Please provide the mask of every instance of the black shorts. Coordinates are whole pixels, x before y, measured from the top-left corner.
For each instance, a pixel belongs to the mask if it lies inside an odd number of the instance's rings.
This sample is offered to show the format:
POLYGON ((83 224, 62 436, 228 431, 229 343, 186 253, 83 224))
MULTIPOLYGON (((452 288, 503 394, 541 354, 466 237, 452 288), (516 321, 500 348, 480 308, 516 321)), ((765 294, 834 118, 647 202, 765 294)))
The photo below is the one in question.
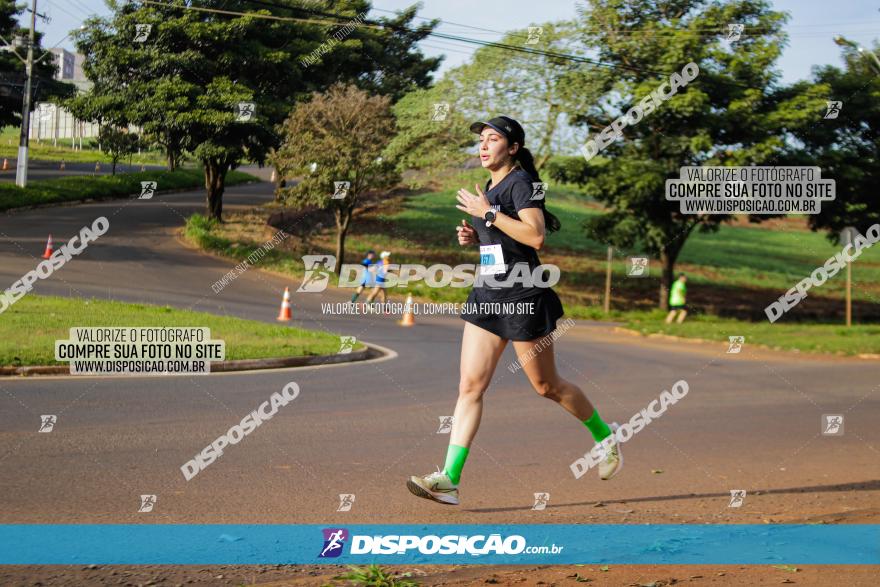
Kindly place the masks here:
POLYGON ((687 311, 687 306, 683 304, 681 305, 674 305, 670 306, 670 311, 677 310, 682 310, 687 311))
MULTIPOLYGON (((459 316, 464 320, 495 334, 504 339, 518 341, 529 341, 548 335, 556 329, 556 321, 565 314, 561 302, 557 294, 550 288, 543 288, 541 293, 505 303, 514 304, 533 303, 532 313, 524 312, 504 312, 503 307, 499 313, 463 313, 459 316)), ((466 303, 470 306, 479 304, 472 289, 466 303)), ((503 305, 505 302, 497 302, 503 305)))

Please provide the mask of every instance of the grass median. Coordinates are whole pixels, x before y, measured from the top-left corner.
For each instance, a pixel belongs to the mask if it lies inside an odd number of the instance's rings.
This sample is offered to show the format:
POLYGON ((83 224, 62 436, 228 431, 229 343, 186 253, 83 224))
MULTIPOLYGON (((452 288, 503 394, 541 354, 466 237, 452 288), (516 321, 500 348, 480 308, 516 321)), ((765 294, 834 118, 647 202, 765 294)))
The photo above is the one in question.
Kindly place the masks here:
MULTIPOLYGON (((728 344, 731 336, 745 336, 744 350, 755 344, 778 350, 796 350, 805 352, 838 354, 843 355, 880 354, 880 324, 855 324, 848 328, 842 324, 799 322, 784 323, 754 322, 725 318, 709 315, 688 316, 683 324, 664 324, 666 313, 659 310, 643 312, 613 312, 610 317, 605 316, 600 309, 580 310, 576 309, 573 313, 575 318, 619 321, 623 327, 639 332, 643 335, 662 334, 687 338, 695 338, 728 344)), ((566 313, 571 314, 570 309, 566 306, 566 313)))
MULTIPOLYGON (((167 306, 157 306, 93 299, 67 298, 51 296, 26 295, 0 315, 0 366, 51 365, 68 364, 55 361, 54 354, 55 340, 68 339, 70 327, 178 327, 185 326, 210 328, 211 339, 225 340, 226 360, 311 356, 334 354, 341 348, 339 335, 274 324, 172 308, 167 306)), ((364 345, 358 342, 352 350, 364 349, 364 345)))
MULTIPOLYGON (((111 164, 111 157, 99 149, 97 137, 84 138, 79 141, 73 141, 69 138, 61 138, 54 140, 50 137, 43 137, 39 139, 32 138, 29 142, 29 159, 36 160, 94 163, 98 162, 111 164), (84 148, 76 148, 73 143, 79 143, 84 148)), ((6 158, 13 159, 17 158, 20 133, 19 126, 8 126, 0 130, 0 158, 6 158)), ((133 164, 164 165, 167 161, 165 154, 158 150, 152 150, 142 149, 140 153, 133 153, 130 158, 126 156, 123 162, 133 164)))
MULTIPOLYGON (((158 193, 164 190, 196 189, 204 187, 204 175, 201 170, 187 169, 180 169, 173 171, 149 171, 96 176, 72 176, 31 182, 24 189, 11 183, 0 183, 0 211, 27 206, 43 205, 92 199, 103 199, 124 198, 141 194, 141 181, 156 181, 158 193)), ((256 177, 246 173, 237 171, 229 171, 226 180, 226 186, 258 181, 256 177)))

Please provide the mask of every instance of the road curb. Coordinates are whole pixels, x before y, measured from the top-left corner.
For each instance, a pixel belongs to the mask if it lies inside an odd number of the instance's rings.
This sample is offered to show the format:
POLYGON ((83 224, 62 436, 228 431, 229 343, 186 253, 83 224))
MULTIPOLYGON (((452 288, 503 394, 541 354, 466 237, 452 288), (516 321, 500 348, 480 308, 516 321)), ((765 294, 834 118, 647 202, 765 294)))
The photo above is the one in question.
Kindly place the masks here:
MULTIPOLYGON (((380 357, 386 354, 379 347, 364 343, 368 348, 348 353, 325 355, 290 357, 280 357, 261 359, 250 359, 211 362, 210 373, 214 373, 257 370, 313 366, 364 361, 380 357)), ((30 376, 45 375, 70 375, 75 378, 78 375, 71 375, 69 365, 35 365, 18 367, 6 366, 0 367, 0 377, 30 376)), ((111 375, 126 375, 121 373, 115 373, 111 375)), ((135 375, 144 375, 137 372, 135 375)))

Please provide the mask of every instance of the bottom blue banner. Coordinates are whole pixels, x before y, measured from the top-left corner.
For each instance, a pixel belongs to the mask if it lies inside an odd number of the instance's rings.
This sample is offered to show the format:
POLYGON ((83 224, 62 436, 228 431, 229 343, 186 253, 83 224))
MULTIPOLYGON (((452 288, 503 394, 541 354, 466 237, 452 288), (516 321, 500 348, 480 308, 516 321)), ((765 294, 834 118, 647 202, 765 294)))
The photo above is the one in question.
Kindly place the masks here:
POLYGON ((661 525, 541 525, 234 525, 110 525, 0 525, 0 564, 415 564, 797 564, 880 565, 880 525, 661 525))

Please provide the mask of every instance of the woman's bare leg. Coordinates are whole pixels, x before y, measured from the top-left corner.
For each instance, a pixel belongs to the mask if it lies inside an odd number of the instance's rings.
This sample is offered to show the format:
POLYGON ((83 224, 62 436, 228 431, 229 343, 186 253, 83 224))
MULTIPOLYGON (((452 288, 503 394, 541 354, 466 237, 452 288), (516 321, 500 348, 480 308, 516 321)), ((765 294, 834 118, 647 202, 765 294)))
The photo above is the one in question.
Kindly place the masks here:
POLYGON ((514 347, 520 363, 535 391, 542 396, 555 401, 581 421, 589 419, 594 411, 594 407, 579 387, 560 376, 557 372, 555 364, 554 344, 549 338, 544 343, 550 342, 540 350, 537 344, 543 339, 537 339, 530 341, 513 341, 514 347), (537 353, 531 357, 527 356, 530 351, 537 353))
POLYGON ((469 448, 480 424, 483 404, 483 394, 488 387, 498 361, 508 341, 466 321, 462 339, 459 392, 454 414, 450 443, 469 448))

